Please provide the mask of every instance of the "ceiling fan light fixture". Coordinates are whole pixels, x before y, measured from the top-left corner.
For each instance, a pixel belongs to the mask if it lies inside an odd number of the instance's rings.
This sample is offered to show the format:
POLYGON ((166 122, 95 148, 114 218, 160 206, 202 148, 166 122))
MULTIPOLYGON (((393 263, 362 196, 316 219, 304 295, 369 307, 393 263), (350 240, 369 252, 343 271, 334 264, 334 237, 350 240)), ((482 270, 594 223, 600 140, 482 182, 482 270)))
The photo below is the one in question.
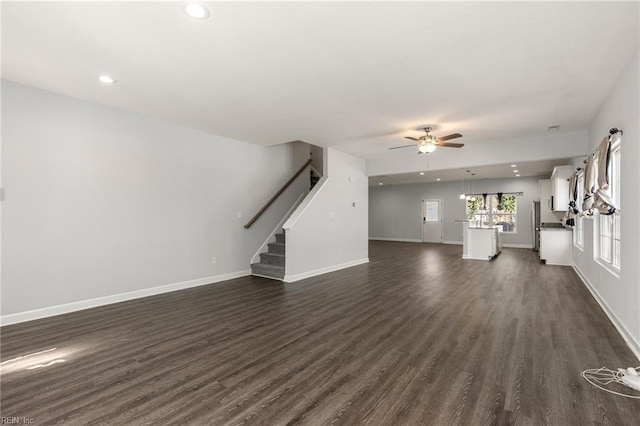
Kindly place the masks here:
POLYGON ((111 85, 111 84, 115 84, 117 82, 114 78, 109 75, 105 74, 98 76, 98 79, 101 83, 111 85))
POLYGON ((433 152, 438 147, 461 148, 465 144, 457 143, 450 143, 445 141, 462 137, 463 135, 459 133, 455 133, 438 138, 428 133, 431 131, 431 127, 424 127, 423 129, 426 134, 420 137, 406 136, 404 138, 416 142, 416 145, 407 145, 394 147, 390 147, 391 150, 396 149, 417 146, 419 154, 433 152))
POLYGON ((433 142, 429 141, 422 141, 418 146, 418 148, 419 152, 424 153, 430 153, 436 150, 437 147, 433 142))
POLYGON ((183 6, 184 12, 190 17, 198 20, 202 20, 207 19, 210 15, 208 10, 203 5, 196 3, 188 3, 183 6))

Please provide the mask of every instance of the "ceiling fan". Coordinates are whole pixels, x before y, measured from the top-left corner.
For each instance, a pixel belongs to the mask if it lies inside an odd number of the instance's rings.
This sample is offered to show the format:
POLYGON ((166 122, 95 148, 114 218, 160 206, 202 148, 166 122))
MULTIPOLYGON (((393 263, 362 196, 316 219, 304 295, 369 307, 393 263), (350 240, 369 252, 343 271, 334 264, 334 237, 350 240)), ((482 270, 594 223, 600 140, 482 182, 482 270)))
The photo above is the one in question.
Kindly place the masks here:
MULTIPOLYGON (((418 142, 417 146, 418 148, 418 154, 434 152, 437 147, 445 147, 460 148, 464 146, 464 144, 458 143, 445 143, 445 141, 462 137, 462 134, 456 133, 441 137, 438 138, 430 134, 432 127, 424 127, 425 135, 418 138, 410 137, 405 137, 405 138, 418 142)), ((416 143, 415 144, 407 145, 389 148, 390 149, 397 149, 411 147, 415 147, 416 143)))

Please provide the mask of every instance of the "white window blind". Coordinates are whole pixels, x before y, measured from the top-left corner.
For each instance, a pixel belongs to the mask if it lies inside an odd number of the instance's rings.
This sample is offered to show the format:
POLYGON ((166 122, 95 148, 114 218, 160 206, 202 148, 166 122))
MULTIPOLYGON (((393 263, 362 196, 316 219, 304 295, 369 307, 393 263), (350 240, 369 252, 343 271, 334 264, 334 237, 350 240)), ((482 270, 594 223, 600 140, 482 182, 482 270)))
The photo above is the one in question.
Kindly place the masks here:
POLYGON ((611 215, 604 215, 598 214, 598 232, 594 234, 598 237, 597 244, 599 261, 616 270, 620 270, 620 250, 621 244, 620 221, 621 213, 620 182, 621 151, 619 138, 616 143, 612 145, 610 157, 611 162, 608 172, 609 174, 610 192, 613 202, 616 207, 616 212, 611 215))
MULTIPOLYGON (((580 211, 574 218, 575 223, 574 232, 574 243, 577 247, 582 249, 584 246, 584 219, 580 211)), ((584 173, 582 172, 577 175, 577 198, 576 205, 581 207, 584 194, 584 173)))

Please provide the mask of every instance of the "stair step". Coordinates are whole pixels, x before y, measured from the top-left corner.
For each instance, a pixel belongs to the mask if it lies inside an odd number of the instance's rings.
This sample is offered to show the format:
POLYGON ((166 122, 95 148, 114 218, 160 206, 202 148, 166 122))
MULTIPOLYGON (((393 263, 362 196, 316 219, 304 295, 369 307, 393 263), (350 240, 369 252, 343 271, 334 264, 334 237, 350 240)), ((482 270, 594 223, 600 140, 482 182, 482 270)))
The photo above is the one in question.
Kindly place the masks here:
POLYGON ((277 243, 269 243, 268 246, 268 252, 274 254, 279 254, 284 255, 285 253, 285 244, 275 242, 277 243))
POLYGON ((317 184, 320 179, 320 177, 312 176, 310 180, 310 187, 311 189, 317 184))
POLYGON ((284 279, 285 270, 284 266, 274 265, 260 263, 251 264, 251 270, 252 274, 277 279, 284 279))
POLYGON ((285 242, 285 234, 283 233, 277 233, 279 234, 275 234, 276 240, 277 243, 281 243, 284 244, 285 242))
POLYGON ((265 264, 283 266, 285 265, 285 255, 272 253, 261 253, 260 256, 260 263, 265 264))

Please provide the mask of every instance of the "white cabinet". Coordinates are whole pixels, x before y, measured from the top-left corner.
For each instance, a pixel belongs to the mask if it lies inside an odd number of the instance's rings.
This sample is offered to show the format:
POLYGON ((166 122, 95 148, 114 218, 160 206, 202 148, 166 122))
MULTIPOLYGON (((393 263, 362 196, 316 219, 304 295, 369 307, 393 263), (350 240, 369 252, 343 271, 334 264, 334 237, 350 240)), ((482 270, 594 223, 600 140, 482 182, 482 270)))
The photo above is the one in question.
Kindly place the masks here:
POLYGON ((552 228, 548 229, 542 228, 540 232, 540 246, 539 253, 540 259, 545 261, 546 264, 553 265, 557 265, 572 266, 572 234, 571 230, 560 228, 552 228))
POLYGON ((569 204, 569 180, 573 172, 573 168, 570 164, 566 166, 558 166, 554 167, 550 180, 551 190, 551 210, 556 211, 564 211, 568 210, 569 204))

